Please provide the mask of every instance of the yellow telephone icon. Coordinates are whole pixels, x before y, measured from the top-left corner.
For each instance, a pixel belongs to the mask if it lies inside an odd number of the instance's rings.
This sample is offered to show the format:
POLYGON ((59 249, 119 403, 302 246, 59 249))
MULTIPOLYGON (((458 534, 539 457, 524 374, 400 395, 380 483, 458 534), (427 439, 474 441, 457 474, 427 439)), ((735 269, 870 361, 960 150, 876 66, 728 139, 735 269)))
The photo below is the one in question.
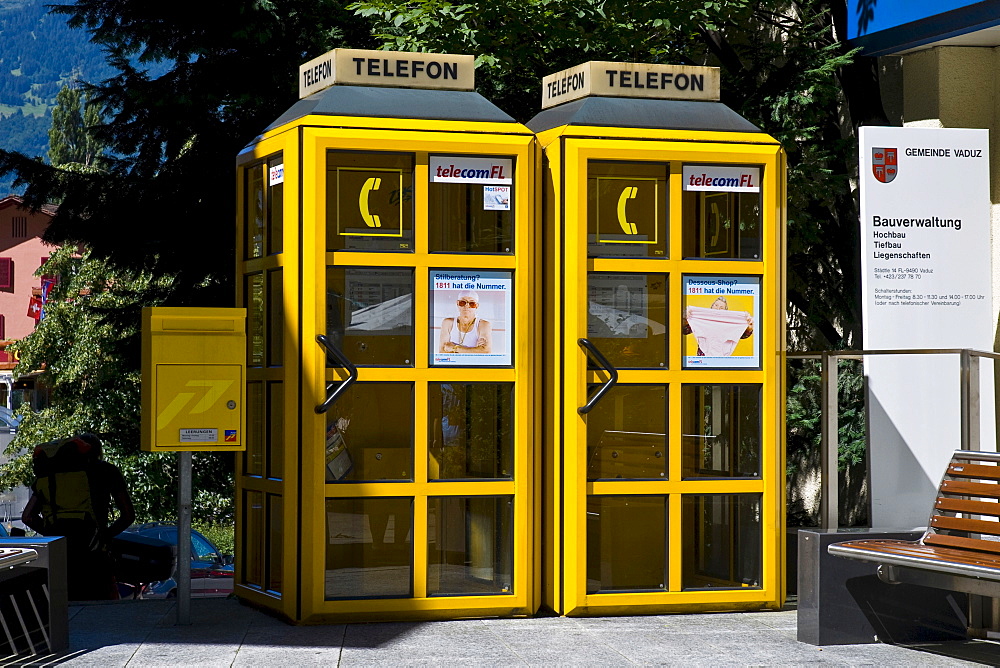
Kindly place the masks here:
POLYGON ((360 191, 359 198, 359 207, 362 218, 368 227, 381 227, 381 222, 379 216, 369 212, 369 198, 371 191, 379 189, 381 184, 381 178, 376 177, 372 177, 367 179, 360 191))
POLYGON ((617 208, 617 214, 619 225, 626 234, 633 235, 637 234, 636 224, 628 222, 626 216, 626 205, 628 201, 635 198, 638 192, 638 188, 634 186, 628 186, 624 188, 619 197, 617 208))

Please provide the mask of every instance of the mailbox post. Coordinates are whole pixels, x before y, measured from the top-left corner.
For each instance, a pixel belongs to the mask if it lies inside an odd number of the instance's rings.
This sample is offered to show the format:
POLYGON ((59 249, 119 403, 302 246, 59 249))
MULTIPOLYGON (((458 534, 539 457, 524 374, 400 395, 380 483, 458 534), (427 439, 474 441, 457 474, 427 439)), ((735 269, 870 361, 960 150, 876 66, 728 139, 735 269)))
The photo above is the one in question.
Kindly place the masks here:
POLYGON ((142 449, 151 452, 178 451, 178 479, 177 624, 190 624, 190 599, 192 451, 236 451, 245 449, 246 400, 246 309, 150 307, 143 310, 142 347, 142 449))

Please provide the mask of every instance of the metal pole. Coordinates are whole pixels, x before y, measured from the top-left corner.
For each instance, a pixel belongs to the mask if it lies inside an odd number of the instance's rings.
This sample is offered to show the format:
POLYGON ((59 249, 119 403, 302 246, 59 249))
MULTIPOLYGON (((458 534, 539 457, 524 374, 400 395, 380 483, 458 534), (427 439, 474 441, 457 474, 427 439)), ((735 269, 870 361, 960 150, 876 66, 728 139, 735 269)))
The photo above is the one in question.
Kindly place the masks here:
POLYGON ((177 625, 190 625, 191 583, 190 579, 191 561, 192 467, 192 453, 188 451, 179 451, 178 518, 178 540, 176 576, 177 582, 177 625))
POLYGON ((821 361, 821 485, 820 528, 824 531, 834 531, 839 528, 838 463, 839 408, 838 395, 838 356, 828 351, 823 351, 821 361))
POLYGON ((979 357, 975 355, 968 349, 963 349, 960 354, 961 418, 961 449, 979 451, 980 447, 980 400, 979 357))

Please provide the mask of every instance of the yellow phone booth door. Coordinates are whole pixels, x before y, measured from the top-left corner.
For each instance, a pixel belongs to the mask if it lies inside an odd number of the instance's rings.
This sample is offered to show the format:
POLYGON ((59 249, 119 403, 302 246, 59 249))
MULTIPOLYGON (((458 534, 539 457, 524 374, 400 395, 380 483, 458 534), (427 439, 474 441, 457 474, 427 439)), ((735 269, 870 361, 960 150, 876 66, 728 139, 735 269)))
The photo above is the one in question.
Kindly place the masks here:
POLYGON ((251 397, 258 397, 259 433, 239 471, 238 596, 300 622, 528 614, 538 608, 533 474, 536 432, 531 400, 540 341, 536 320, 536 144, 530 131, 472 91, 472 56, 336 50, 303 66, 304 96, 240 156, 248 234, 242 267, 252 340, 258 327, 261 353, 250 366, 251 397), (268 169, 282 164, 283 200, 274 190, 268 169), (259 223, 261 243, 255 246, 256 221, 276 220, 275 209, 284 217, 279 231, 259 223))
POLYGON ((544 603, 558 612, 571 615, 779 607, 783 600, 783 393, 781 369, 784 334, 783 242, 784 162, 779 144, 719 102, 717 69, 593 62, 547 77, 543 83, 543 111, 527 124, 542 143, 546 202, 546 433, 544 603))

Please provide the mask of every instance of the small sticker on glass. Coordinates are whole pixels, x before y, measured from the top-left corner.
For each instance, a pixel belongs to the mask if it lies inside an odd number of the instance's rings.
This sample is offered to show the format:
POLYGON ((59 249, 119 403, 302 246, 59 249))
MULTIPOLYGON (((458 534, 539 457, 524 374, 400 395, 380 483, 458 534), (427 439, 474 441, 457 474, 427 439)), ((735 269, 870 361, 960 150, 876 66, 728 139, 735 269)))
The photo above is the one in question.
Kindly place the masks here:
POLYGON ((489 186, 484 186, 484 210, 491 211, 505 211, 510 210, 510 186, 489 186))

